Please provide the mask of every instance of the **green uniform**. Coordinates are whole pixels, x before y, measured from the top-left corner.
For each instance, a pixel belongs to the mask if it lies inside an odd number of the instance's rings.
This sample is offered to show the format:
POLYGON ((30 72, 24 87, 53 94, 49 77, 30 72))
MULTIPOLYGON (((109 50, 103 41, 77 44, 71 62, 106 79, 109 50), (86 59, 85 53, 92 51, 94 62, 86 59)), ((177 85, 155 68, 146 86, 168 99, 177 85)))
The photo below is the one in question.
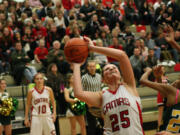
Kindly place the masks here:
POLYGON ((164 130, 174 133, 180 133, 180 103, 178 103, 172 106, 165 106, 163 114, 163 124, 160 128, 160 130, 164 130))

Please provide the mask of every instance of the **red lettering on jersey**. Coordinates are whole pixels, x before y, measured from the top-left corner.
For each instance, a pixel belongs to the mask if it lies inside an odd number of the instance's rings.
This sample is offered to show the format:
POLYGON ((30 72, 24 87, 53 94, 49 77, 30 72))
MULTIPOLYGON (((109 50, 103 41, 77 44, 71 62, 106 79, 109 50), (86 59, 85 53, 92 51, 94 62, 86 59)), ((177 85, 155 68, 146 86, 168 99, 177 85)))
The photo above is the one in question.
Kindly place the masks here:
POLYGON ((130 106, 130 103, 128 98, 120 98, 116 99, 107 103, 103 106, 103 113, 105 114, 110 110, 119 106, 123 105, 130 106))
POLYGON ((48 98, 39 98, 35 100, 34 103, 35 105, 42 102, 46 103, 50 103, 48 102, 48 98))

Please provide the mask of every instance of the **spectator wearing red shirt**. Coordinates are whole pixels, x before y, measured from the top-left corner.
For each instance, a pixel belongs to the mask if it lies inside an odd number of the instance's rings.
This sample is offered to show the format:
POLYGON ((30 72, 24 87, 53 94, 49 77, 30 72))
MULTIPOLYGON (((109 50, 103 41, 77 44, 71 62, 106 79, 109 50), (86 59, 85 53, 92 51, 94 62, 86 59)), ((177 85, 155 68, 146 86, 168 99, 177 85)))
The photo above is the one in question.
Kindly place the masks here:
POLYGON ((47 60, 48 50, 45 46, 45 42, 44 39, 40 39, 39 42, 39 47, 36 48, 34 52, 34 58, 37 63, 41 64, 42 63, 45 69, 46 66, 47 68, 47 60))
POLYGON ((111 9, 113 2, 113 0, 102 0, 102 3, 105 8, 107 8, 111 9))
POLYGON ((47 35, 47 29, 43 26, 41 21, 39 19, 36 23, 36 27, 31 31, 33 31, 33 35, 35 35, 36 39, 39 40, 46 37, 47 35))
MULTIPOLYGON (((113 40, 113 44, 109 46, 109 48, 120 49, 118 50, 123 50, 122 44, 121 46, 118 42, 118 38, 117 37, 113 37, 112 42, 113 40)), ((117 64, 118 66, 118 61, 115 59, 108 57, 106 58, 108 58, 108 62, 111 63, 115 64, 116 65, 117 64)))

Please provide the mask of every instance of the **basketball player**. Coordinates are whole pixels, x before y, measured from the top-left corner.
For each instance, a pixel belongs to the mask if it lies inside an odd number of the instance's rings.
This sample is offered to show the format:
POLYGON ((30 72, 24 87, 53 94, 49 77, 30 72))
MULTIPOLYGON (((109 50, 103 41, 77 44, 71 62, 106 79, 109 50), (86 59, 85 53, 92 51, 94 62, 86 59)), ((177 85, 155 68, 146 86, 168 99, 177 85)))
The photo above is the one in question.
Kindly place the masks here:
POLYGON ((25 114, 25 122, 24 122, 26 126, 30 126, 31 127, 30 131, 30 135, 56 135, 54 123, 56 119, 56 107, 53 92, 51 88, 46 86, 44 86, 44 75, 41 73, 37 73, 34 78, 35 86, 33 89, 29 90, 27 97, 27 100, 25 114), (32 117, 30 125, 28 118, 28 114, 30 106, 32 106, 32 110, 31 115, 32 117), (50 106, 50 102, 52 103, 53 109, 53 113, 51 114, 50 106))
POLYGON ((102 72, 103 76, 103 80, 107 85, 109 89, 97 92, 91 92, 83 90, 81 82, 80 69, 81 64, 77 63, 72 63, 74 78, 74 93, 76 97, 83 101, 92 106, 98 107, 102 109, 104 122, 104 135, 144 135, 144 132, 142 128, 142 124, 141 103, 140 98, 138 93, 136 89, 136 86, 133 71, 128 57, 124 51, 111 48, 102 47, 94 46, 90 38, 84 37, 84 38, 89 44, 89 51, 96 52, 113 58, 118 60, 120 64, 120 67, 123 78, 121 76, 117 66, 110 64, 105 65, 102 72))
MULTIPOLYGON (((0 135, 2 135, 3 128, 5 132, 5 135, 11 135, 12 133, 12 132, 11 117, 9 116, 5 116, 0 114, 0 135)), ((8 94, 9 95, 6 91, 6 85, 7 87, 6 82, 4 79, 0 79, 0 100, 3 98, 8 98, 8 94)), ((1 103, 0 105, 1 107, 1 103)))
MULTIPOLYGON (((156 133, 156 135, 180 135, 180 96, 179 92, 180 86, 180 80, 175 81, 172 85, 173 86, 166 84, 154 82, 148 80, 148 76, 151 74, 152 70, 151 68, 146 68, 146 72, 142 75, 140 82, 144 85, 154 89, 158 91, 166 98, 165 103, 163 115, 163 123, 160 127, 160 130, 161 132, 156 133), (164 130, 166 131, 161 131, 164 130)), ((155 75, 156 76, 161 76, 157 74, 161 74, 159 69, 161 68, 159 67, 154 67, 153 70, 153 72, 155 75)), ((159 81, 160 80, 162 79, 159 77, 159 81)))

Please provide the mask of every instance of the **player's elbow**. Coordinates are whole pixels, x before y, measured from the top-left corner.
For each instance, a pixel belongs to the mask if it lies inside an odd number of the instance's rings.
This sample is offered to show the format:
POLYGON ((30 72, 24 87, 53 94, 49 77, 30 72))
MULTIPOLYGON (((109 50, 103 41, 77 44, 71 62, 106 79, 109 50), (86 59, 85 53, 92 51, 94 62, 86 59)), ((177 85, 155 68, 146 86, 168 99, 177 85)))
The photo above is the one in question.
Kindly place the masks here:
POLYGON ((82 99, 83 97, 83 92, 74 92, 74 97, 79 98, 77 99, 82 99))

